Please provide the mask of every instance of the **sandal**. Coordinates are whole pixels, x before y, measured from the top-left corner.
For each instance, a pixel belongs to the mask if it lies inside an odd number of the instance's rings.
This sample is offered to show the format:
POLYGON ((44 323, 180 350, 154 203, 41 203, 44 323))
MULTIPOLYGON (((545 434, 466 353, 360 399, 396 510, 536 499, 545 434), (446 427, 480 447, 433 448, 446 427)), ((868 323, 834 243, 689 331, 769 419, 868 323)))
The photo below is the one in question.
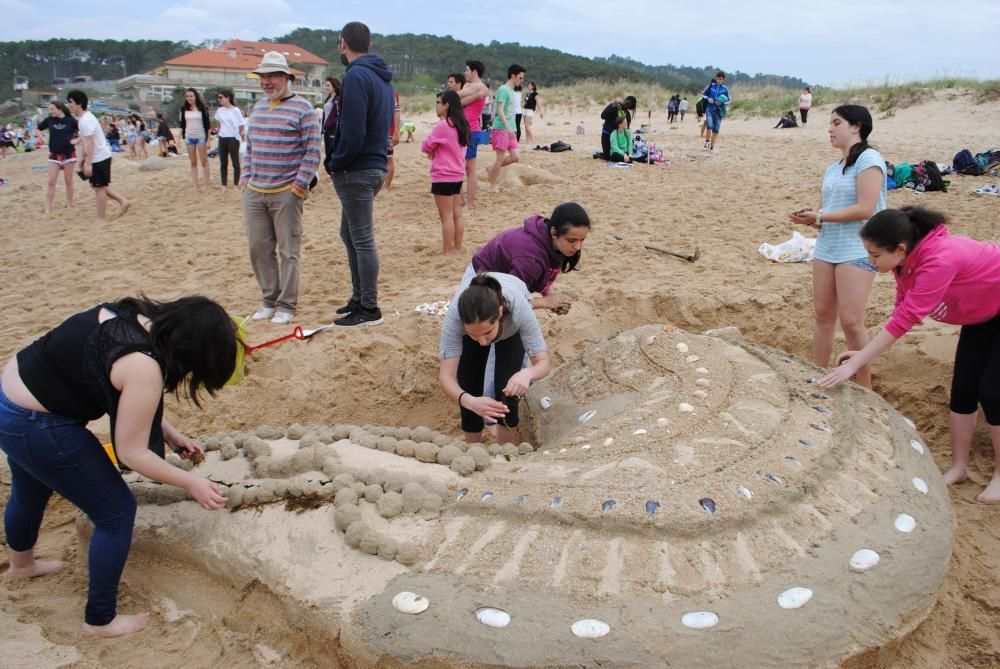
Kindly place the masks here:
POLYGON ((1000 195, 1000 187, 996 184, 988 184, 980 188, 974 189, 974 193, 980 194, 993 195, 1000 195))

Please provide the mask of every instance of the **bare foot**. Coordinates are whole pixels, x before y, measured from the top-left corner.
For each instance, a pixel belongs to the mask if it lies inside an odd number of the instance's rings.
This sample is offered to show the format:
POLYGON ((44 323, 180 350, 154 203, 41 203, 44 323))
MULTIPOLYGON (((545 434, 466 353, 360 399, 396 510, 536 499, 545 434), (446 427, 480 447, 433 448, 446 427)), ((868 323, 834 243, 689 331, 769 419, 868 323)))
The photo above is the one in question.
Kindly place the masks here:
POLYGON ((82 626, 82 630, 86 633, 105 638, 111 638, 133 634, 139 632, 147 625, 150 615, 147 611, 142 613, 130 615, 118 614, 109 624, 101 626, 90 625, 85 622, 82 626))
POLYGON ((995 473, 989 485, 976 498, 978 502, 986 504, 1000 504, 1000 473, 995 473))
POLYGON ((967 481, 966 466, 955 464, 943 475, 946 485, 951 485, 961 483, 967 481))
POLYGON ((120 218, 124 216, 129 210, 131 206, 131 201, 127 200, 121 207, 121 209, 116 217, 116 218, 120 218))
POLYGON ((55 572, 62 568, 64 562, 56 560, 35 560, 30 566, 22 568, 16 568, 11 566, 6 573, 7 579, 22 579, 33 578, 47 575, 55 572))

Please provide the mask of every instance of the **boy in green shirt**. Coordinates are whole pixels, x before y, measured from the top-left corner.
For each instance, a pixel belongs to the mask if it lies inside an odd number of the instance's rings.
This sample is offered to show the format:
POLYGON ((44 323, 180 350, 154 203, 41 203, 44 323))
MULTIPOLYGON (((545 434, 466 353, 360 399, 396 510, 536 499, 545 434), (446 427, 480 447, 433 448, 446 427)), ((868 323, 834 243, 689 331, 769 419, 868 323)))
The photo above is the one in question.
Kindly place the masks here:
POLYGON ((493 165, 487 168, 488 177, 491 190, 496 190, 496 183, 502 168, 519 161, 519 145, 516 137, 514 108, 513 104, 514 88, 522 84, 526 70, 518 65, 514 64, 508 67, 508 79, 506 83, 499 87, 495 96, 496 108, 491 133, 491 144, 494 150, 496 159, 493 165))

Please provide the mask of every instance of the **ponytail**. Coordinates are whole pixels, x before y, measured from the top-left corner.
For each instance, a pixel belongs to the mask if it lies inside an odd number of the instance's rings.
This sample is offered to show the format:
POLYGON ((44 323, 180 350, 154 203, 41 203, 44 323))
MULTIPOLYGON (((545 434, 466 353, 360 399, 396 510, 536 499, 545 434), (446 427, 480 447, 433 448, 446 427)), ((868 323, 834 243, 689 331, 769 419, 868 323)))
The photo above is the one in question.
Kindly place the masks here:
POLYGON ((871 148, 867 140, 873 129, 873 120, 867 108, 859 105, 841 105, 832 111, 853 126, 859 126, 861 141, 852 146, 844 162, 842 173, 846 174, 847 169, 854 165, 862 153, 869 148, 871 148))
MULTIPOLYGON (((455 128, 458 136, 459 144, 464 147, 468 146, 471 134, 468 122, 464 115, 463 109, 460 97, 456 92, 449 90, 439 94, 440 101, 447 105, 446 119, 448 124, 455 128)), ((451 76, 462 76, 460 75, 448 75, 451 76)))
POLYGON ((462 293, 458 301, 458 313, 463 325, 485 322, 495 323, 500 317, 500 306, 504 307, 510 312, 510 308, 503 295, 500 283, 494 278, 484 273, 480 273, 473 278, 469 285, 462 293))
POLYGON ((905 206, 900 209, 886 209, 872 216, 860 230, 861 238, 870 242, 881 249, 894 250, 901 244, 905 245, 907 254, 911 253, 920 241, 938 226, 947 224, 947 217, 942 213, 926 209, 920 206, 905 206))

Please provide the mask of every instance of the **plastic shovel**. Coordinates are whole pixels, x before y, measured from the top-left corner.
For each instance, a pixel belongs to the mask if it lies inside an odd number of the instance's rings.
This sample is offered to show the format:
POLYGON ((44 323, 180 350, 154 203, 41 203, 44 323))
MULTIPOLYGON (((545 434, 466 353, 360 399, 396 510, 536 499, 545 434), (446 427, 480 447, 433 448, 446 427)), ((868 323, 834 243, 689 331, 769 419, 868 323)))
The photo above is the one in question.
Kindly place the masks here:
POLYGON ((226 385, 234 385, 240 382, 245 374, 245 364, 246 356, 250 355, 255 351, 278 344, 291 339, 305 340, 324 330, 334 327, 333 323, 304 331, 301 326, 296 326, 291 333, 262 343, 258 345, 251 345, 243 343, 246 333, 246 328, 249 318, 243 319, 233 319, 237 326, 238 340, 242 345, 237 348, 237 357, 233 375, 232 375, 226 385))

